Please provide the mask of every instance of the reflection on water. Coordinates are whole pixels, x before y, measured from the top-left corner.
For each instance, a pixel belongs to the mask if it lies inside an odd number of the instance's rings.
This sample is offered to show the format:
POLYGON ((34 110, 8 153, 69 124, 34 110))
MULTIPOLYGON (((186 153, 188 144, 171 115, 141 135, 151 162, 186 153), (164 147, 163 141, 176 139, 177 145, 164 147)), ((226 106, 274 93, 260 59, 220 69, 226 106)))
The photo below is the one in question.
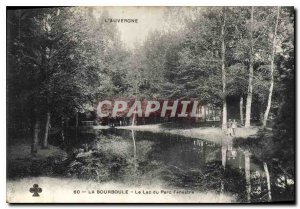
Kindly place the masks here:
MULTIPOLYGON (((213 191, 222 195, 223 193, 232 194, 240 202, 256 202, 269 201, 272 192, 278 193, 276 184, 274 182, 272 190, 268 181, 268 173, 264 167, 263 163, 257 160, 253 160, 250 152, 235 148, 230 137, 223 138, 221 146, 204 140, 189 138, 177 135, 173 135, 162 133, 138 132, 125 130, 111 129, 109 130, 103 130, 81 136, 81 140, 69 147, 70 157, 66 166, 66 175, 71 177, 74 176, 78 178, 91 179, 98 181, 107 181, 112 180, 136 186, 140 185, 145 186, 149 186, 158 184, 172 188, 176 188, 201 191, 213 191)), ((272 182, 276 181, 276 175, 273 175, 272 182)))

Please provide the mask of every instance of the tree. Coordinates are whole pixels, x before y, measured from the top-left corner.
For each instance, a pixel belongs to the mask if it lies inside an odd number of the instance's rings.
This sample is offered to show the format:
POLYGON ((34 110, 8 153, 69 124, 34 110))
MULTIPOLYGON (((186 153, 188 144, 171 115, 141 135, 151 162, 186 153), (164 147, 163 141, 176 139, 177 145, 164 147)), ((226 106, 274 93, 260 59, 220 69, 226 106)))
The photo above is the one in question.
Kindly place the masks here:
POLYGON ((278 24, 280 11, 280 7, 278 7, 277 12, 275 23, 274 34, 273 33, 272 50, 271 58, 270 71, 270 84, 268 100, 267 106, 264 114, 263 123, 263 127, 266 127, 268 117, 271 106, 273 90, 274 86, 274 67, 275 69, 274 63, 276 47, 276 43, 277 33, 278 24))
POLYGON ((254 50, 253 49, 254 45, 253 40, 253 36, 254 18, 254 8, 252 5, 251 10, 251 14, 250 33, 250 43, 249 62, 249 79, 247 96, 246 103, 246 111, 245 122, 245 126, 246 128, 250 127, 251 113, 252 98, 253 90, 253 66, 254 62, 253 57, 254 50))
POLYGON ((235 64, 239 63, 241 65, 247 66, 248 70, 248 80, 246 96, 246 104, 245 127, 250 127, 252 117, 256 117, 258 113, 263 111, 259 108, 255 107, 255 110, 253 115, 252 107, 253 99, 261 108, 264 104, 267 84, 268 82, 266 71, 268 64, 269 54, 270 56, 268 38, 270 31, 270 22, 274 16, 273 13, 272 8, 266 7, 243 7, 233 10, 238 13, 234 24, 236 28, 235 32, 236 34, 233 42, 235 51, 231 54, 235 64))
POLYGON ((165 92, 170 92, 169 96, 180 98, 197 98, 204 102, 209 102, 223 107, 222 127, 223 131, 227 129, 227 101, 226 101, 228 92, 227 87, 227 82, 226 69, 228 65, 228 56, 227 49, 229 42, 228 30, 231 20, 232 22, 231 10, 223 8, 207 8, 196 15, 196 18, 187 23, 185 30, 183 42, 172 47, 166 57, 166 74, 168 82, 165 88, 165 92))
MULTIPOLYGON (((19 70, 18 72, 11 71, 10 75, 13 80, 20 78, 19 84, 15 86, 9 86, 10 91, 16 91, 23 82, 23 91, 16 93, 22 98, 27 98, 19 102, 24 106, 29 108, 32 120, 33 134, 32 139, 33 147, 32 152, 36 154, 37 148, 38 138, 42 121, 45 117, 45 130, 43 140, 41 144, 43 148, 47 148, 48 142, 48 135, 51 117, 65 118, 85 108, 88 103, 91 106, 101 97, 105 96, 113 87, 112 83, 106 84, 105 80, 114 76, 111 74, 107 73, 107 68, 113 69, 118 64, 110 58, 115 49, 119 49, 121 44, 118 38, 115 26, 109 26, 105 29, 104 21, 97 21, 93 16, 90 9, 66 8, 46 8, 44 9, 33 9, 22 11, 22 16, 19 10, 9 12, 9 17, 11 21, 10 30, 12 34, 12 39, 8 42, 11 66, 16 65, 19 70), (18 30, 12 30, 16 25, 19 26, 18 30), (20 17, 22 17, 22 24, 20 24, 20 17), (13 64, 14 59, 17 63, 13 64)), ((124 56, 119 50, 117 54, 124 56)))
POLYGON ((225 44, 225 35, 226 19, 226 15, 224 11, 226 9, 223 9, 223 23, 221 27, 221 54, 222 72, 222 85, 223 101, 222 120, 222 129, 223 131, 227 130, 227 109, 226 92, 226 79, 225 60, 226 49, 225 44))
POLYGON ((294 159, 295 153, 295 92, 295 62, 294 30, 295 12, 293 7, 280 7, 280 21, 278 27, 278 41, 281 43, 276 54, 277 56, 274 63, 279 74, 276 80, 278 79, 276 92, 278 96, 280 105, 272 128, 273 138, 276 148, 274 151, 274 155, 279 158, 281 165, 293 179, 295 175, 295 163, 294 159))

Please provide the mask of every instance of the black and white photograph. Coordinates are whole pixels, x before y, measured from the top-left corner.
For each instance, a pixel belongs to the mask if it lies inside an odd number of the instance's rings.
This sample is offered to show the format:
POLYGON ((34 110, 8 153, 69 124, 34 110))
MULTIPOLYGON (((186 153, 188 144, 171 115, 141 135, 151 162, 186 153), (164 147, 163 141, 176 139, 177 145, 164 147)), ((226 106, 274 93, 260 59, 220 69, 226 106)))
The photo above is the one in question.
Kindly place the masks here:
POLYGON ((296 94, 295 49, 295 8, 291 6, 50 6, 28 7, 6 6, 6 203, 189 203, 296 204, 296 94))

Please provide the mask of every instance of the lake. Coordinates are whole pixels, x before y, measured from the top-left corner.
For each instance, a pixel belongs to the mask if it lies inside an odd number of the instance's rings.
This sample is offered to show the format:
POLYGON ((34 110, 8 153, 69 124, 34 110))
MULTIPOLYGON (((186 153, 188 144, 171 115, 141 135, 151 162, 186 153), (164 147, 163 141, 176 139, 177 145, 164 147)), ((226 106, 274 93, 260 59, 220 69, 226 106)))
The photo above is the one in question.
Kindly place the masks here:
POLYGON ((167 188, 184 190, 189 191, 212 192, 220 195, 224 194, 233 196, 236 202, 266 202, 271 199, 271 195, 284 198, 284 189, 280 182, 276 182, 278 178, 282 178, 281 173, 272 174, 273 169, 269 168, 271 189, 268 189, 268 180, 263 163, 248 151, 234 146, 231 138, 225 137, 220 145, 204 140, 190 138, 172 134, 114 129, 100 130, 90 133, 81 134, 76 142, 73 141, 67 148, 69 156, 64 175, 81 179, 86 179, 101 182, 107 182, 112 181, 132 186, 146 186, 150 188, 155 185, 162 185, 167 188))

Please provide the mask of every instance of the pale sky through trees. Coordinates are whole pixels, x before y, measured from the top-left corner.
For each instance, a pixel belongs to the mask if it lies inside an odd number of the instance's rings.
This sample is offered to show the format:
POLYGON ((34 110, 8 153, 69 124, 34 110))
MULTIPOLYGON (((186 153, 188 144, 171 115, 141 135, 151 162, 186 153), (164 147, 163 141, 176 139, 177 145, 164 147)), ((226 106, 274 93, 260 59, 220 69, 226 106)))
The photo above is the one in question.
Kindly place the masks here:
POLYGON ((118 29, 120 32, 122 42, 128 47, 132 48, 136 42, 139 43, 143 42, 147 36, 148 33, 152 30, 163 30, 163 20, 164 8, 162 7, 115 7, 95 7, 95 13, 99 12, 99 15, 105 8, 109 14, 112 19, 138 19, 138 23, 106 23, 109 24, 116 24, 118 29))
POLYGON ((190 13, 190 7, 180 7, 180 11, 178 7, 94 7, 94 14, 97 18, 101 15, 102 11, 106 10, 109 14, 112 19, 138 19, 138 23, 106 23, 109 24, 116 24, 119 31, 120 31, 121 39, 124 44, 130 48, 134 47, 135 43, 142 43, 146 38, 150 31, 159 30, 157 31, 170 30, 168 29, 175 30, 182 26, 181 21, 183 20, 178 20, 183 11, 185 14, 190 13))

